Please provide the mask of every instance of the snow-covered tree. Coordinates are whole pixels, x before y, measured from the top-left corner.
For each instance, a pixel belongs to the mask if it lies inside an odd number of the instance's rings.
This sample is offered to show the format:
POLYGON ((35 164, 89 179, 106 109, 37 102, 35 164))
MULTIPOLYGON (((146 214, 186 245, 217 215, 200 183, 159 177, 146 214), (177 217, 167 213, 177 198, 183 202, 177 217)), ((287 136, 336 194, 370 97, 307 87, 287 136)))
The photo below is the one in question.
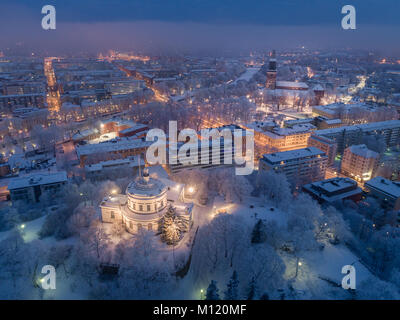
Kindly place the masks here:
POLYGON ((224 293, 224 300, 238 300, 239 298, 239 283, 238 276, 236 271, 233 271, 233 273, 231 277, 228 282, 226 291, 224 293))
POLYGON ((176 213, 176 209, 172 206, 169 206, 166 212, 160 221, 159 226, 162 241, 163 241, 170 245, 175 245, 183 238, 183 233, 187 231, 188 225, 188 221, 181 216, 176 213))
POLYGON ((206 296, 205 300, 220 300, 219 294, 219 290, 217 286, 217 281, 213 280, 211 280, 211 282, 208 287, 207 289, 206 296))
POLYGON ((266 242, 267 238, 267 236, 266 227, 264 223, 260 218, 255 225, 252 232, 251 237, 251 243, 256 244, 266 242))
POLYGON ((253 276, 249 284, 247 289, 246 300, 255 300, 258 294, 258 289, 256 281, 254 277, 253 276))
POLYGON ((288 199, 291 199, 290 187, 284 174, 278 174, 270 170, 266 171, 260 170, 256 179, 256 184, 259 191, 266 201, 270 201, 273 205, 279 208, 286 209, 289 203, 288 199))

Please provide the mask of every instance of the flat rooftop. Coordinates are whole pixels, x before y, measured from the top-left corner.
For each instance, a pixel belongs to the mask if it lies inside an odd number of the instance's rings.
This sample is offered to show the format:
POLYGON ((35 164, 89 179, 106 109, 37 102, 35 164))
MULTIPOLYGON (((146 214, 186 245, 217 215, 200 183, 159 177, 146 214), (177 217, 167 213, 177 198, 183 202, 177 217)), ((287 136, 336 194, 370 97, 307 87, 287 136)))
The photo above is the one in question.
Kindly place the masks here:
POLYGON ((325 156, 325 153, 321 150, 315 147, 308 147, 306 148, 293 150, 274 153, 268 154, 264 154, 262 160, 265 160, 272 163, 277 163, 277 162, 293 160, 302 158, 313 157, 320 155, 321 156, 325 156))
POLYGON ((24 177, 16 178, 11 179, 8 185, 8 189, 11 190, 29 187, 41 185, 45 185, 50 184, 65 182, 67 181, 67 175, 65 171, 59 171, 61 172, 46 173, 42 173, 32 174, 24 177))
POLYGON ((348 149, 352 152, 351 153, 355 154, 364 158, 372 158, 377 159, 379 156, 379 154, 367 148, 368 147, 364 144, 360 144, 362 145, 353 145, 347 148, 348 149))
POLYGON ((382 177, 378 176, 370 180, 365 183, 366 186, 369 187, 376 189, 396 198, 400 197, 400 182, 396 181, 392 181, 382 177))

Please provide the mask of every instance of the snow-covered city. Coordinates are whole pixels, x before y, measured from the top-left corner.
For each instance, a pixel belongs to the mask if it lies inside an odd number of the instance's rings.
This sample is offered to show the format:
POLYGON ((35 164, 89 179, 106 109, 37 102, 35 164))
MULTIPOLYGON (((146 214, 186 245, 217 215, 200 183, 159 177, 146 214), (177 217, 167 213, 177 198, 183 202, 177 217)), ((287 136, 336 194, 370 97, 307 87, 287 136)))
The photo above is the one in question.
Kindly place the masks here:
MULTIPOLYGON (((10 300, 399 300, 400 292, 400 48, 389 32, 367 29, 384 18, 364 22, 362 1, 341 12, 343 5, 326 4, 338 26, 320 24, 331 40, 299 21, 291 10, 303 12, 302 1, 284 2, 266 0, 259 6, 288 12, 282 27, 278 21, 282 11, 267 24, 238 19, 239 13, 258 22, 260 13, 246 9, 237 2, 230 10, 217 3, 200 5, 192 0, 200 15, 181 16, 183 10, 151 0, 146 6, 140 1, 124 1, 92 10, 87 4, 75 18, 65 4, 48 5, 37 20, 42 5, 6 1, 0 5, 0 28, 9 34, 0 36, 0 300, 10 300), (21 8, 26 27, 13 25, 6 12, 21 8), (224 10, 215 12, 204 19, 204 7, 224 10), (351 16, 357 10, 357 29, 351 16)), ((400 26, 387 11, 395 32, 400 26)), ((161 315, 172 311, 159 308, 153 314, 161 315)), ((398 2, 386 1, 399 10, 398 2)), ((326 7, 319 3, 315 11, 326 7)))

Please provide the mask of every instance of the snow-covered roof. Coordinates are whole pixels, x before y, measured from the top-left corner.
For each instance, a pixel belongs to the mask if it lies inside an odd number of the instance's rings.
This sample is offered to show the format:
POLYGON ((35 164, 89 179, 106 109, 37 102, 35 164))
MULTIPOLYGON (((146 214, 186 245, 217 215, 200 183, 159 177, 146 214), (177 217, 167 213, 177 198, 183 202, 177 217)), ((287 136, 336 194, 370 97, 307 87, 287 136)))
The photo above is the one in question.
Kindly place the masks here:
POLYGON ((293 150, 274 153, 268 154, 264 154, 262 160, 265 160, 271 163, 279 163, 282 161, 286 161, 304 158, 309 157, 314 157, 319 155, 324 157, 325 153, 323 151, 315 147, 308 147, 306 148, 293 150))
POLYGON ((161 180, 153 178, 150 177, 147 182, 143 177, 137 177, 134 181, 129 184, 126 190, 126 193, 131 195, 138 196, 145 196, 152 197, 157 196, 166 191, 166 186, 161 180))
POLYGON ((400 196, 400 182, 392 181, 389 180, 379 176, 376 177, 366 182, 365 185, 366 187, 375 189, 384 193, 392 197, 399 198, 400 196))
POLYGON ((41 185, 45 185, 57 183, 66 182, 67 180, 67 175, 65 171, 61 171, 59 172, 47 173, 33 174, 23 177, 11 179, 7 189, 11 190, 29 187, 41 185))
POLYGON ((125 150, 143 148, 150 146, 152 142, 143 141, 138 139, 131 139, 124 138, 117 140, 109 141, 97 144, 88 144, 81 146, 76 146, 76 151, 79 157, 84 155, 88 155, 100 153, 105 153, 109 152, 125 150))
POLYGON ((373 158, 377 159, 379 156, 379 154, 367 148, 368 147, 364 144, 360 144, 362 145, 353 145, 347 148, 348 149, 349 149, 351 153, 358 155, 364 158, 373 158))
POLYGON ((350 197, 362 193, 362 189, 358 187, 357 182, 349 178, 336 177, 308 184, 302 187, 307 191, 316 195, 320 198, 326 201, 331 202, 342 199, 350 197))
MULTIPOLYGON (((95 164, 90 164, 85 166, 85 170, 90 172, 94 172, 103 170, 104 169, 108 169, 117 168, 122 166, 137 167, 139 166, 139 157, 128 157, 130 158, 119 159, 104 161, 99 162, 95 164)), ((145 162, 144 159, 140 159, 140 165, 145 166, 145 162)))
POLYGON ((287 81, 276 81, 276 87, 289 88, 305 89, 306 90, 309 88, 307 84, 303 82, 287 81))
POLYGON ((324 135, 340 133, 345 130, 348 131, 355 131, 360 130, 366 132, 377 130, 396 128, 400 127, 400 120, 387 120, 389 121, 376 122, 364 124, 360 124, 351 126, 346 126, 335 128, 326 129, 320 130, 315 131, 316 134, 320 135, 324 135))

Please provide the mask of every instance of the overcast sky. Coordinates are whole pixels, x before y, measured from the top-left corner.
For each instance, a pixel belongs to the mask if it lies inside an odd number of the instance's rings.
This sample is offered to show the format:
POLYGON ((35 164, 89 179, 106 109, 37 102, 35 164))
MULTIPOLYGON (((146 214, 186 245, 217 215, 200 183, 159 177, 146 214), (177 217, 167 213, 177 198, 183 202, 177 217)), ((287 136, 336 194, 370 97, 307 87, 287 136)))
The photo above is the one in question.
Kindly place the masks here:
POLYGON ((158 50, 178 51, 183 50, 238 50, 243 51, 275 47, 286 48, 303 45, 314 48, 340 48, 349 47, 395 51, 399 50, 400 18, 400 0, 392 0, 233 0, 56 0, 0 0, 0 48, 11 47, 18 43, 34 48, 44 48, 50 52, 56 52, 80 50, 130 49, 147 51, 158 50), (53 4, 57 11, 57 28, 54 32, 41 30, 41 7, 46 4, 53 4), (341 30, 341 7, 346 4, 353 4, 357 11, 357 30, 341 30))

